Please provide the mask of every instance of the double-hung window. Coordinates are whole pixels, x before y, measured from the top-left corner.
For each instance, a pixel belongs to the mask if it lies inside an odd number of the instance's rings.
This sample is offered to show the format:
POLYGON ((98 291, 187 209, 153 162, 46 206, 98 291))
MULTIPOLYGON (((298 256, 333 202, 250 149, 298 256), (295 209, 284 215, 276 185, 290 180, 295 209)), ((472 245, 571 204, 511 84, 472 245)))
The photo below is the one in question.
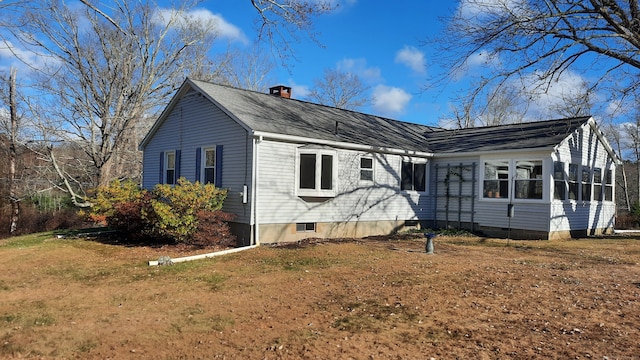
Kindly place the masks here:
POLYGON ((215 158, 216 160, 215 148, 204 148, 203 151, 203 165, 202 163, 203 169, 203 179, 202 183, 205 184, 212 183, 210 184, 215 184, 215 177, 216 165, 215 158))
POLYGON ((160 183, 175 185, 177 180, 180 175, 180 150, 173 150, 161 152, 160 161, 160 183))
POLYGON ((202 184, 213 184, 217 187, 222 187, 222 163, 223 145, 215 145, 217 146, 196 147, 196 167, 195 178, 202 184))
POLYGON ((373 176, 373 157, 363 156, 360 159, 360 180, 369 182, 373 181, 374 177, 373 176))
POLYGON ((522 199, 542 199, 543 195, 542 165, 542 161, 538 160, 527 160, 525 161, 516 161, 515 198, 522 199))
POLYGON ((410 190, 423 192, 426 191, 426 163, 419 163, 409 162, 403 161, 401 168, 401 190, 410 190))
POLYGON ((318 149, 299 149, 297 160, 297 196, 325 197, 333 197, 336 195, 337 163, 336 151, 332 150, 318 149))
POLYGON ((166 170, 165 183, 168 184, 174 184, 175 182, 175 152, 167 152, 166 155, 166 167, 165 172, 166 170))

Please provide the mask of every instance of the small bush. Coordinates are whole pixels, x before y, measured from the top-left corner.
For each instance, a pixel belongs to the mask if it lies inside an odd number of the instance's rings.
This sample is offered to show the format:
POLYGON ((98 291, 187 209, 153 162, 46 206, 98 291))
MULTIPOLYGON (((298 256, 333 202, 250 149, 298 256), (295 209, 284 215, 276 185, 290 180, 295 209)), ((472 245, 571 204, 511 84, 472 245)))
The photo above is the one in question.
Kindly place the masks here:
POLYGON ((233 220, 234 216, 231 214, 220 211, 199 210, 196 214, 198 221, 197 229, 193 236, 193 244, 201 246, 233 246, 235 243, 235 236, 232 235, 227 222, 233 220))

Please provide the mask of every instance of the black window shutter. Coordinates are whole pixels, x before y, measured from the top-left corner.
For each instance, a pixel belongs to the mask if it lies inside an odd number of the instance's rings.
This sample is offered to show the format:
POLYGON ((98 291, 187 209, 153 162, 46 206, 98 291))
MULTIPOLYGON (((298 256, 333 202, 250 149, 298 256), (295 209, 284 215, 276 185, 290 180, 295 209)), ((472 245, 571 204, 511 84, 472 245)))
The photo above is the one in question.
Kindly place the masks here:
POLYGON ((180 177, 180 164, 181 154, 181 150, 176 150, 175 153, 175 179, 174 184, 177 184, 177 179, 181 178, 180 177))
POLYGON ((160 184, 164 183, 164 152, 160 152, 159 172, 159 176, 158 183, 160 184))
POLYGON ((201 166, 202 168, 201 160, 201 156, 202 148, 198 147, 196 150, 196 164, 195 177, 195 181, 199 181, 202 182, 201 175, 201 166))
POLYGON ((217 187, 221 187, 222 185, 222 176, 223 160, 222 162, 223 156, 223 146, 221 145, 217 145, 215 151, 215 186, 217 187))

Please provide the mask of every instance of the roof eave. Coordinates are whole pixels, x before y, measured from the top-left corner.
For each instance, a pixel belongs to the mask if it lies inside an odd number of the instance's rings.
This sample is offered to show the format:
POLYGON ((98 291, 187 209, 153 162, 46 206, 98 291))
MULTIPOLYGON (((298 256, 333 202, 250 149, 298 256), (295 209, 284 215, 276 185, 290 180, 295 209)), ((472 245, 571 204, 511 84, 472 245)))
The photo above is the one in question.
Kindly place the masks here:
POLYGON ((312 143, 340 148, 364 151, 399 155, 423 157, 433 157, 436 155, 431 152, 427 152, 403 149, 391 148, 373 145, 367 145, 336 141, 290 135, 260 131, 253 131, 253 136, 257 138, 263 138, 286 142, 299 143, 312 143))
POLYGON ((470 151, 452 152, 435 153, 434 156, 436 158, 457 157, 480 156, 491 154, 491 155, 510 154, 516 153, 517 154, 523 153, 538 152, 552 152, 554 148, 553 146, 546 146, 544 147, 527 148, 517 149, 493 150, 470 151))

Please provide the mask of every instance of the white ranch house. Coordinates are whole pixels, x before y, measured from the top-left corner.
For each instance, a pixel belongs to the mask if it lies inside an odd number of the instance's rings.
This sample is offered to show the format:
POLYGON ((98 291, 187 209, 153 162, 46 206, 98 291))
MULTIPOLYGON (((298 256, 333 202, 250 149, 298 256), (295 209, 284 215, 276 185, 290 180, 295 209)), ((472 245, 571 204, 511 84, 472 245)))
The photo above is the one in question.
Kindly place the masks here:
POLYGON ((232 228, 242 245, 294 241, 310 237, 359 237, 384 234, 415 227, 430 228, 452 227, 468 229, 491 236, 509 236, 513 238, 550 239, 609 233, 613 230, 615 217, 614 172, 619 161, 593 119, 586 117, 457 130, 449 130, 399 121, 292 99, 290 89, 283 86, 275 87, 267 94, 187 79, 140 144, 143 151, 143 188, 151 188, 159 183, 174 183, 179 176, 191 181, 210 182, 230 192, 223 209, 236 215, 232 228))

